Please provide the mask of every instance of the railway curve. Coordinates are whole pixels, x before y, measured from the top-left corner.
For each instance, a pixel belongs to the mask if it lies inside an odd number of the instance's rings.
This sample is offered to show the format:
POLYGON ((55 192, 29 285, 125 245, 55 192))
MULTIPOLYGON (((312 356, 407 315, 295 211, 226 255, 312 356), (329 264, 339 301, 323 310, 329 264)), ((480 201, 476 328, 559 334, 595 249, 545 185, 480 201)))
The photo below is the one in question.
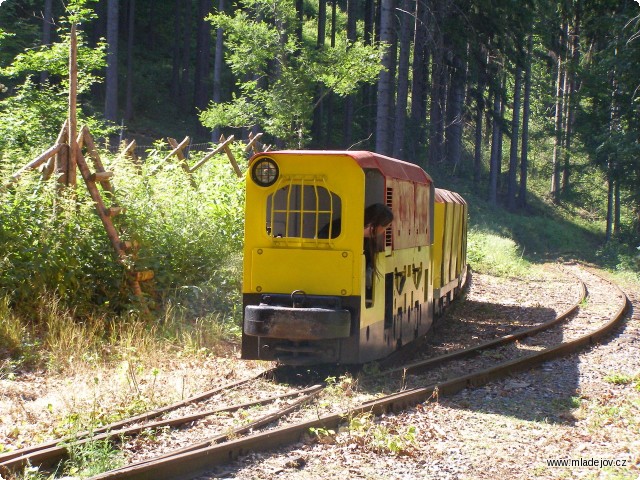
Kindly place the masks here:
MULTIPOLYGON (((122 468, 96 476, 95 479, 145 478, 162 479, 191 478, 218 465, 226 464, 244 454, 294 443, 311 428, 336 429, 346 417, 368 412, 378 415, 388 412, 396 412, 427 400, 435 395, 449 395, 469 387, 475 387, 512 373, 525 369, 592 344, 609 334, 620 322, 628 303, 626 296, 615 285, 610 288, 616 292, 616 308, 595 322, 585 321, 593 327, 586 333, 583 327, 570 326, 572 321, 589 318, 588 307, 590 303, 603 300, 583 299, 588 287, 591 296, 595 288, 584 286, 585 281, 577 280, 571 300, 563 311, 552 319, 541 322, 527 328, 518 328, 492 340, 478 341, 466 348, 415 359, 398 368, 386 369, 376 375, 362 375, 363 384, 380 375, 399 378, 398 390, 381 398, 366 400, 346 411, 340 411, 306 420, 294 420, 285 425, 263 431, 254 431, 294 411, 320 393, 322 386, 317 385, 295 391, 282 397, 295 396, 297 400, 279 410, 232 432, 161 455, 157 455, 122 468), (551 346, 551 341, 535 340, 539 345, 547 341, 546 347, 531 351, 523 350, 518 357, 495 362, 489 366, 474 368, 473 373, 433 381, 433 366, 445 364, 444 370, 455 371, 453 367, 445 367, 449 362, 484 356, 484 352, 510 345, 520 345, 524 338, 533 338, 553 328, 564 328, 566 340, 551 346), (579 332, 572 336, 567 333, 567 328, 579 332), (246 433, 245 437, 235 438, 246 433)), ((21 457, 14 452, 10 458, 0 456, 0 468, 13 469, 21 457)), ((42 453, 38 448, 31 448, 29 461, 37 460, 42 453)), ((566 266, 565 273, 575 275, 576 267, 566 266)), ((580 268, 582 275, 594 275, 580 268)), ((461 369, 471 369, 463 363, 461 369)), ((145 420, 149 420, 152 415, 147 413, 145 420)), ((113 427, 104 430, 116 431, 113 427)))

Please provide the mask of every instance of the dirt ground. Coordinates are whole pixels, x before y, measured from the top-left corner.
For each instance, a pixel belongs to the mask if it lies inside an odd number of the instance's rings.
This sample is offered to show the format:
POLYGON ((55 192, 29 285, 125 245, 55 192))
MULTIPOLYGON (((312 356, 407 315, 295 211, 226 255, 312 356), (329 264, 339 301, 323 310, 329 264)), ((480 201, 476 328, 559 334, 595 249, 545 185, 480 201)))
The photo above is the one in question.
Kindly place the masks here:
MULTIPOLYGON (((320 442, 315 436, 284 449, 247 455, 200 478, 279 479, 402 479, 585 478, 640 479, 640 313, 631 310, 622 326, 608 339, 580 353, 544 363, 538 368, 474 389, 465 390, 449 398, 434 399, 399 414, 364 420, 358 425, 328 435, 320 442)), ((170 402, 236 378, 248 376, 265 366, 257 362, 241 362, 232 345, 224 355, 166 359, 163 365, 132 371, 129 364, 83 371, 61 377, 34 372, 0 376, 0 452, 34 444, 69 430, 80 415, 100 417, 127 411, 134 397, 150 405, 170 402)), ((537 282, 505 281, 488 276, 476 276, 465 302, 488 301, 506 309, 525 302, 532 308, 554 302, 537 282)), ((474 313, 464 309, 464 301, 455 313, 472 323, 474 313)), ((638 285, 620 285, 626 291, 640 297, 638 285)))

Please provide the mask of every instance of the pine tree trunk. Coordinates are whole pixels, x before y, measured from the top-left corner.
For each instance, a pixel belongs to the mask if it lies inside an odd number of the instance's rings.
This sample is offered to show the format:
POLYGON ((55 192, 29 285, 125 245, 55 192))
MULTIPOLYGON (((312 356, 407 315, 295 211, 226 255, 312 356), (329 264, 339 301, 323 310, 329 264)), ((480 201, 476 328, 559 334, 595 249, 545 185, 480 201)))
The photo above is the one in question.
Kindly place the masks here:
POLYGON ((108 44, 107 57, 107 64, 105 80, 105 119, 113 123, 117 123, 118 111, 118 4, 118 0, 108 0, 107 21, 107 40, 108 44))
MULTIPOLYGON (((375 128, 374 122, 375 116, 375 101, 377 89, 375 85, 369 84, 365 84, 362 88, 362 95, 364 107, 364 136, 374 138, 375 128)), ((372 45, 374 41, 374 24, 376 15, 375 0, 364 0, 365 4, 364 13, 364 43, 367 45, 372 45)), ((373 149, 375 144, 369 141, 370 148, 373 149)))
POLYGON ((500 123, 501 99, 498 86, 493 94, 493 109, 492 132, 490 164, 489 179, 489 203, 493 205, 497 205, 498 178, 500 174, 500 138, 502 134, 500 123))
POLYGON ((402 0, 401 10, 399 13, 401 21, 400 24, 400 44, 397 87, 397 94, 395 114, 395 124, 393 146, 393 155, 395 158, 404 159, 405 128, 407 113, 408 85, 409 79, 410 42, 412 35, 413 19, 410 15, 410 10, 411 0, 402 0))
MULTIPOLYGON (((45 0, 44 5, 43 18, 42 29, 41 42, 43 46, 51 45, 52 40, 52 26, 54 22, 52 15, 52 0, 45 0)), ((46 82, 49 77, 48 71, 42 71, 40 74, 40 84, 46 82)))
POLYGON ((132 120, 133 116, 133 78, 134 74, 133 63, 133 53, 135 29, 135 0, 129 0, 128 24, 127 47, 127 71, 126 84, 125 107, 125 113, 124 118, 128 121, 132 120))
POLYGON ((565 133, 564 156, 564 164, 562 174, 562 192, 568 192, 570 185, 570 171, 571 145, 573 132, 575 121, 575 100, 577 85, 576 71, 580 61, 580 46, 579 42, 581 13, 580 2, 575 2, 575 13, 573 27, 568 41, 571 52, 571 58, 572 68, 566 75, 568 79, 567 90, 566 122, 565 133))
MULTIPOLYGON (((609 152, 608 156, 607 167, 608 192, 607 201, 607 221, 605 238, 605 242, 611 241, 614 218, 614 196, 616 172, 616 152, 609 152)), ((614 51, 614 56, 612 70, 610 73, 611 79, 611 96, 609 133, 611 137, 620 131, 620 114, 618 102, 619 88, 617 73, 617 47, 614 51)))
POLYGON ((460 163, 462 147, 463 121, 463 114, 465 87, 465 79, 466 75, 464 62, 455 52, 453 56, 450 80, 450 88, 446 115, 447 119, 446 124, 446 159, 453 167, 453 171, 456 171, 460 163))
POLYGON ((428 73, 429 55, 429 29, 427 28, 428 16, 428 11, 426 1, 416 1, 415 16, 414 41, 414 55, 412 63, 411 114, 411 133, 414 139, 410 144, 411 148, 408 156, 413 162, 418 163, 419 148, 425 144, 426 140, 426 130, 427 86, 429 77, 428 73))
POLYGON ((181 0, 175 0, 173 14, 174 12, 172 61, 172 71, 170 92, 174 103, 178 103, 180 95, 180 80, 181 58, 180 40, 182 36, 181 33, 181 26, 182 4, 181 0))
MULTIPOLYGON (((221 91, 222 86, 221 84, 223 61, 223 30, 220 26, 216 31, 215 58, 214 57, 213 88, 212 99, 215 104, 220 103, 222 98, 221 91)), ((216 127, 212 132, 212 142, 214 143, 218 142, 221 134, 220 128, 216 127)), ((225 0, 218 0, 218 7, 217 11, 220 13, 224 12, 225 8, 225 0)))
POLYGON ((517 172, 518 170, 518 151, 519 133, 520 111, 521 106, 520 103, 522 76, 521 66, 517 60, 515 71, 514 94, 512 120, 509 165, 507 189, 507 208, 512 211, 516 209, 517 172))
POLYGON ((614 209, 613 228, 613 232, 615 236, 619 237, 621 232, 621 222, 620 189, 620 182, 616 180, 614 186, 614 209))
POLYGON ((533 36, 529 34, 526 60, 525 67, 524 92, 523 107, 522 134, 521 160, 520 165, 520 180, 518 200, 519 207, 523 208, 527 206, 528 151, 530 105, 531 83, 531 68, 533 45, 533 36))
MULTIPOLYGON (((345 107, 343 135, 343 144, 345 148, 349 148, 353 141, 353 129, 355 102, 355 95, 348 95, 345 100, 345 107)), ((356 26, 357 5, 356 0, 347 0, 347 13, 348 17, 347 26, 347 39, 352 42, 356 40, 357 31, 356 26)), ((335 43, 336 19, 336 0, 332 0, 332 47, 335 43)))
POLYGON ((605 239, 605 243, 608 243, 612 239, 613 216, 614 190, 614 185, 613 174, 612 170, 611 161, 609 161, 608 171, 607 176, 608 189, 607 194, 607 205, 606 224, 605 239))
POLYGON ((506 87, 506 72, 501 79, 500 90, 501 93, 500 102, 499 129, 500 133, 498 140, 497 157, 498 186, 498 191, 504 191, 504 182, 502 176, 502 160, 503 152, 504 130, 505 119, 506 99, 503 97, 507 95, 505 91, 506 87))
POLYGON ((393 47, 395 44, 395 34, 393 25, 395 6, 395 0, 381 0, 380 41, 386 43, 388 47, 382 59, 383 70, 380 72, 378 82, 378 94, 376 120, 376 152, 385 155, 391 155, 392 128, 393 124, 392 120, 393 90, 393 73, 395 70, 396 56, 393 47))
POLYGON ((479 185, 481 176, 482 164, 483 121, 485 105, 484 96, 486 77, 486 54, 482 48, 478 53, 478 62, 477 88, 475 96, 476 100, 475 130, 474 141, 474 158, 473 181, 475 186, 479 185))
MULTIPOLYGON (((323 134, 323 101, 322 99, 324 91, 323 87, 319 84, 315 88, 314 101, 315 108, 313 114, 312 135, 315 143, 319 148, 322 144, 323 134)), ((326 29, 326 0, 318 0, 318 19, 317 40, 316 45, 319 51, 325 46, 326 29)))
MULTIPOLYGON (((434 34, 434 46, 432 50, 432 64, 430 98, 429 131, 429 163, 433 164, 442 160, 442 142, 443 106, 442 99, 445 88, 443 82, 443 78, 445 74, 444 69, 443 38, 439 28, 434 34)), ((434 17, 434 21, 437 22, 437 17, 434 17)))
POLYGON ((209 14, 210 0, 199 0, 198 5, 197 28, 196 51, 196 59, 194 85, 194 106, 201 111, 207 108, 209 98, 209 87, 208 82, 210 70, 210 64, 211 24, 204 19, 209 14))
MULTIPOLYGON (((564 65, 562 59, 562 51, 557 51, 556 96, 554 130, 554 145, 552 161, 552 174, 550 192, 555 203, 559 203, 560 187, 560 161, 562 157, 562 144, 563 134, 562 130, 563 118, 563 96, 564 74, 564 65)), ((560 40, 560 45, 564 45, 566 36, 567 22, 564 18, 562 30, 563 34, 560 40)))

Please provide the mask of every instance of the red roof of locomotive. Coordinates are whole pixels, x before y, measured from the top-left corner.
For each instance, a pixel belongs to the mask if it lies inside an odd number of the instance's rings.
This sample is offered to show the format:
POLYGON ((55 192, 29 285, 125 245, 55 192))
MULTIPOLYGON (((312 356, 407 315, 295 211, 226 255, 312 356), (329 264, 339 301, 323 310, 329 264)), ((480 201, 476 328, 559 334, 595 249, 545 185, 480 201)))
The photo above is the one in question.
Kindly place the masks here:
POLYGON ((262 152, 253 156, 250 163, 258 156, 274 154, 283 155, 292 154, 302 156, 307 156, 328 154, 348 156, 357 162, 361 168, 372 168, 380 170, 384 176, 426 184, 432 183, 431 177, 421 168, 417 165, 368 151, 340 151, 318 150, 286 150, 284 151, 262 152))

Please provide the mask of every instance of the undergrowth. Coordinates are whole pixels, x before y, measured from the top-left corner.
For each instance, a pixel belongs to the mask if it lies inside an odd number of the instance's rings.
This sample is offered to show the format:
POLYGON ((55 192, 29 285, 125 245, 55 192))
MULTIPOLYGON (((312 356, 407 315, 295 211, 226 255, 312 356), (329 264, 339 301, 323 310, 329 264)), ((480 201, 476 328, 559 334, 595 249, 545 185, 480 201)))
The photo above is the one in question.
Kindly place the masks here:
MULTIPOLYGON (((108 207, 114 202, 126 208, 126 214, 115 219, 122 240, 139 245, 138 252, 124 263, 135 260, 136 270, 153 270, 154 280, 141 284, 145 296, 143 304, 132 296, 126 281, 125 269, 118 261, 82 179, 75 190, 59 195, 54 181, 42 183, 33 172, 27 172, 20 181, 0 193, 0 354, 9 358, 0 369, 0 375, 37 365, 58 371, 117 358, 116 352, 125 344, 152 358, 165 349, 211 353, 221 341, 237 338, 239 331, 244 184, 235 174, 224 154, 212 158, 190 178, 171 159, 163 162, 171 148, 161 142, 156 144, 143 164, 102 153, 106 169, 114 172, 115 199, 109 200, 108 193, 103 194, 108 207)), ((11 170, 11 161, 0 164, 0 185, 5 185, 11 170)), ((235 157, 243 162, 244 152, 236 146, 235 157)), ((198 161, 196 153, 189 161, 193 164, 198 161)))

